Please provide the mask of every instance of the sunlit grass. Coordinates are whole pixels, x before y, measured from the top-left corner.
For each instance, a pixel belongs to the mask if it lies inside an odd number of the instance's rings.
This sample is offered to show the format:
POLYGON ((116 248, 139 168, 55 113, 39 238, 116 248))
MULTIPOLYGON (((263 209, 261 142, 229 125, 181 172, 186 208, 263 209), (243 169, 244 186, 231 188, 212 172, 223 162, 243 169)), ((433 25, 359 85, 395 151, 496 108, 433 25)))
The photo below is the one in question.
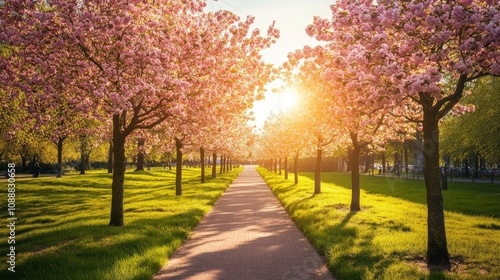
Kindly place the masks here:
POLYGON ((498 253, 500 246, 500 226, 498 198, 500 190, 485 185, 477 186, 477 193, 470 189, 470 186, 457 183, 449 187, 455 190, 445 194, 445 199, 459 199, 459 203, 446 203, 446 223, 449 248, 453 261, 453 268, 451 272, 428 271, 425 266, 425 255, 427 243, 425 192, 422 181, 400 180, 383 183, 387 179, 363 176, 361 182, 361 199, 362 211, 355 213, 349 213, 351 194, 348 174, 323 174, 322 194, 313 195, 313 180, 307 176, 301 176, 298 185, 264 169, 258 169, 291 216, 319 251, 326 256, 329 267, 338 279, 500 279, 500 257, 498 253), (484 198, 478 201, 477 196, 484 198), (402 194, 409 191, 409 195, 402 194), (491 203, 497 202, 494 207, 491 203), (472 214, 467 215, 458 212, 472 214))
MULTIPOLYGON (((445 209, 455 212, 464 214, 488 216, 500 218, 500 184, 463 182, 448 182, 448 190, 443 190, 444 202, 445 209)), ((360 176, 362 188, 368 193, 379 194, 403 199, 422 204, 426 204, 426 197, 424 180, 406 179, 397 177, 371 176, 360 176)), ((344 173, 324 172, 322 175, 322 181, 329 182, 335 182, 336 185, 350 189, 350 173, 344 173)), ((314 173, 310 172, 305 172, 300 174, 314 180, 314 173)))
MULTIPOLYGON (((200 169, 183 169, 183 195, 179 197, 175 196, 175 170, 154 169, 150 171, 126 172, 124 209, 125 227, 108 227, 111 196, 111 174, 95 173, 59 178, 40 178, 19 181, 16 187, 16 265, 15 279, 150 279, 166 263, 167 259, 189 234, 242 169, 237 169, 209 180, 204 184, 200 184, 200 169)), ((0 279, 11 279, 13 274, 7 270, 8 264, 3 260, 0 265, 0 279)), ((1 255, 6 256, 8 249, 7 238, 1 244, 1 255)), ((7 221, 6 208, 7 203, 3 203, 2 220, 7 221)), ((7 236, 7 227, 1 227, 0 232, 1 236, 7 236)), ((7 192, 2 192, 2 201, 6 202, 7 192)), ((210 174, 211 169, 207 169, 206 174, 210 174)))

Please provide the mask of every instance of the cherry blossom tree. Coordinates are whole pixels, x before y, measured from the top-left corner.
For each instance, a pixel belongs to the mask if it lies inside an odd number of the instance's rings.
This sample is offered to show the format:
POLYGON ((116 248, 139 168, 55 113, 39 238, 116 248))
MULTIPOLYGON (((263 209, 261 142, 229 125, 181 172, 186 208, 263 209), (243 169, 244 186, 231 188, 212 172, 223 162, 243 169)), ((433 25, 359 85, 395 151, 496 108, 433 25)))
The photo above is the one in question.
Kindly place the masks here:
MULTIPOLYGON (((56 177, 62 177, 63 147, 64 141, 73 136, 85 133, 85 121, 80 121, 89 117, 89 112, 90 108, 88 106, 82 107, 81 104, 88 104, 88 102, 81 102, 81 98, 75 98, 70 93, 62 94, 57 93, 69 89, 59 88, 55 86, 55 90, 52 94, 42 93, 36 91, 26 92, 25 106, 20 107, 26 109, 29 117, 35 119, 33 130, 38 138, 46 138, 56 145, 57 149, 57 164, 56 177)), ((46 76, 45 81, 51 78, 46 76)), ((55 80, 54 85, 58 82, 55 80)), ((34 82, 32 85, 36 85, 34 82)))
POLYGON ((404 118, 394 118, 392 113, 395 103, 380 100, 372 93, 382 90, 388 91, 383 80, 376 76, 364 75, 358 75, 363 72, 364 58, 359 61, 359 56, 353 55, 352 50, 360 46, 336 42, 328 45, 313 48, 305 47, 302 53, 302 59, 307 59, 315 66, 301 69, 302 75, 310 78, 315 71, 318 78, 313 84, 320 87, 314 94, 314 99, 319 101, 324 107, 321 115, 326 114, 330 117, 326 120, 332 129, 336 131, 335 143, 340 146, 349 146, 349 161, 351 169, 351 176, 352 196, 350 210, 354 212, 360 210, 360 186, 359 163, 363 151, 367 148, 378 148, 387 139, 395 139, 405 134, 400 132, 412 133, 407 124, 404 123, 404 118))
POLYGON ((90 118, 83 121, 80 126, 78 138, 79 142, 80 160, 80 174, 85 174, 85 171, 91 168, 91 161, 90 156, 92 152, 97 148, 105 141, 106 137, 103 133, 105 131, 103 124, 94 119, 90 118))
POLYGON ((298 160, 304 151, 308 150, 310 145, 309 141, 311 137, 306 133, 304 133, 306 127, 309 123, 304 111, 299 107, 289 111, 280 112, 271 114, 265 122, 262 133, 257 139, 256 157, 263 160, 263 167, 270 168, 266 163, 268 158, 284 158, 285 179, 288 179, 288 158, 293 157, 294 184, 298 184, 298 160))
MULTIPOLYGON (((57 50, 51 49, 51 45, 40 38, 35 38, 35 34, 29 30, 21 30, 10 37, 15 30, 14 28, 10 29, 7 23, 4 38, 0 39, 10 46, 11 53, 3 60, 6 64, 1 74, 7 78, 4 86, 10 94, 7 103, 18 101, 19 105, 17 109, 26 113, 23 119, 17 124, 33 131, 38 138, 48 139, 57 146, 57 177, 62 177, 63 142, 69 137, 77 133, 80 129, 79 120, 88 117, 89 109, 89 102, 77 94, 72 89, 73 80, 79 77, 74 71, 65 71, 54 66, 50 61, 58 59, 57 50), (31 54, 36 48, 36 56, 31 54)), ((34 6, 43 11, 48 9, 44 4, 34 6)), ((8 20, 17 20, 15 15, 6 16, 8 20)), ((14 5, 16 3, 8 3, 14 5)))
POLYGON ((301 130, 311 137, 310 142, 314 148, 316 153, 315 178, 315 184, 314 193, 318 195, 321 191, 321 174, 323 153, 334 141, 339 145, 340 131, 335 125, 335 120, 329 112, 330 103, 327 96, 328 84, 324 82, 323 73, 323 62, 319 54, 323 53, 323 48, 320 46, 314 48, 307 46, 288 55, 288 61, 284 64, 284 68, 287 73, 289 83, 293 84, 301 94, 301 112, 299 115, 305 118, 306 125, 301 130))
MULTIPOLYGON (((99 112, 105 112, 101 117, 112 119, 113 129, 114 168, 112 190, 112 201, 110 225, 119 226, 123 225, 123 190, 125 166, 125 140, 135 130, 152 128, 180 110, 178 99, 189 85, 189 81, 178 74, 187 67, 174 54, 179 53, 184 44, 186 33, 182 25, 202 11, 203 3, 198 1, 192 1, 187 5, 181 1, 158 1, 154 4, 137 1, 61 1, 39 2, 10 1, 4 4, 5 12, 1 17, 8 19, 4 25, 7 43, 19 47, 25 57, 31 57, 50 73, 59 70, 73 74, 74 79, 64 81, 84 96, 88 96, 93 108, 100 108, 99 112), (43 42, 45 47, 39 50, 39 42, 43 42)), ((54 92, 48 84, 44 87, 45 92, 54 92)))
MULTIPOLYGON (((111 218, 109 225, 123 226, 123 203, 125 160, 125 142, 133 131, 150 129, 168 120, 183 119, 195 109, 204 108, 204 103, 210 96, 223 102, 231 99, 242 100, 245 107, 253 100, 241 97, 262 93, 266 79, 261 79, 269 68, 261 61, 259 51, 272 43, 279 34, 271 25, 267 37, 261 36, 258 30, 248 33, 254 18, 248 17, 244 22, 229 12, 221 11, 205 16, 202 12, 204 1, 182 1, 178 0, 146 2, 138 1, 32 1, 6 1, 2 10, 2 41, 18 50, 18 55, 28 58, 37 63, 37 72, 54 74, 54 79, 59 79, 66 90, 58 91, 53 88, 54 83, 44 83, 45 79, 34 75, 30 78, 40 86, 41 92, 65 95, 72 90, 87 101, 96 118, 112 119, 113 172, 111 218), (218 75, 212 75, 220 71, 226 73, 226 78, 222 82, 230 85, 216 90, 209 85, 217 83, 218 75), (223 94, 228 98, 220 99, 223 94)), ((15 77, 23 76, 21 67, 10 67, 15 77)), ((237 111, 242 106, 226 107, 237 111)), ((21 87, 18 92, 30 91, 21 87)))
POLYGON ((363 62, 364 69, 358 74, 379 77, 390 90, 386 91, 379 90, 372 93, 376 99, 398 104, 397 115, 422 123, 425 165, 424 173, 427 195, 428 217, 428 238, 427 259, 428 265, 450 269, 450 261, 445 230, 443 204, 439 175, 439 121, 453 109, 458 110, 463 109, 459 104, 467 83, 486 75, 500 75, 500 45, 499 7, 497 1, 487 0, 472 1, 468 0, 456 1, 427 0, 397 1, 355 1, 345 0, 331 6, 333 14, 332 20, 315 18, 314 24, 309 26, 307 32, 318 39, 341 44, 354 45, 349 50, 352 56, 363 62), (446 85, 445 78, 454 81, 454 87, 450 90, 446 85))
MULTIPOLYGON (((186 145, 192 145, 197 142, 203 153, 207 145, 203 140, 210 141, 210 131, 216 131, 222 128, 221 124, 226 125, 225 130, 233 130, 241 124, 240 120, 251 106, 255 99, 261 98, 264 91, 264 85, 270 81, 273 68, 261 60, 260 50, 271 46, 279 36, 279 32, 271 24, 266 36, 262 36, 258 29, 249 31, 255 19, 250 16, 243 20, 231 12, 225 11, 219 11, 212 13, 200 14, 195 22, 190 22, 191 27, 186 29, 186 43, 188 47, 183 48, 181 53, 182 61, 189 66, 184 69, 188 72, 182 74, 190 84, 186 94, 182 97, 183 111, 169 119, 169 124, 176 127, 173 136, 176 140, 176 144, 179 164, 181 160, 182 148, 186 145), (189 30, 197 30, 196 35, 189 30)), ((182 191, 181 181, 182 175, 182 169, 177 169, 176 195, 181 195, 182 191)))

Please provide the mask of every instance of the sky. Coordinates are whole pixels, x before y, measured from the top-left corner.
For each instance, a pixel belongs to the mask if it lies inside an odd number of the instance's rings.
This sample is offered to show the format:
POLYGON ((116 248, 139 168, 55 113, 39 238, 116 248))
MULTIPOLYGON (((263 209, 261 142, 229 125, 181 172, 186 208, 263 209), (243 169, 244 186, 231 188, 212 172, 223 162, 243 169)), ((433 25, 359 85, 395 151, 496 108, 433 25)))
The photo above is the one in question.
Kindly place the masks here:
MULTIPOLYGON (((307 25, 313 23, 313 16, 319 16, 323 18, 330 18, 331 14, 330 5, 334 3, 334 0, 221 0, 217 1, 209 0, 207 3, 207 9, 212 11, 219 10, 228 10, 238 15, 243 19, 248 15, 254 16, 255 20, 254 27, 260 29, 263 34, 266 34, 268 28, 275 20, 275 27, 280 30, 280 37, 276 43, 270 48, 262 51, 263 58, 266 62, 274 64, 278 66, 287 60, 287 54, 301 48, 306 45, 317 45, 318 41, 308 36, 305 31, 307 25)), ((258 128, 262 126, 265 120, 271 112, 283 107, 284 104, 291 105, 293 96, 293 93, 278 94, 267 92, 265 100, 254 103, 254 112, 256 119, 254 123, 258 128)))

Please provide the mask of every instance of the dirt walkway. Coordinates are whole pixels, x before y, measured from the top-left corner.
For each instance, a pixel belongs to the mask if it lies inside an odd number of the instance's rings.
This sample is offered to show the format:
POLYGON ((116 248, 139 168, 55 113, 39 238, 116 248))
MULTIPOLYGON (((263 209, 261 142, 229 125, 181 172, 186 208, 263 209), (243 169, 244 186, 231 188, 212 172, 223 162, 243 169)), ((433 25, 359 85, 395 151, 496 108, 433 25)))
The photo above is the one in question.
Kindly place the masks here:
POLYGON ((257 172, 254 166, 246 166, 245 169, 227 190, 204 220, 199 224, 191 238, 176 252, 154 279, 225 279, 229 280, 246 279, 333 279, 326 267, 323 260, 291 220, 275 196, 257 172))

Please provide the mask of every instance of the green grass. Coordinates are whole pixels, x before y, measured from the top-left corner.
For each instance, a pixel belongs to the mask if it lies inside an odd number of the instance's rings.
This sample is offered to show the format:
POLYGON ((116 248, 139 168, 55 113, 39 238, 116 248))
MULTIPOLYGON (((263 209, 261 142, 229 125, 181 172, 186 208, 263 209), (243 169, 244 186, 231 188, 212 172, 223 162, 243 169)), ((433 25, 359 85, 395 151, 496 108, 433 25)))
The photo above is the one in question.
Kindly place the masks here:
POLYGON ((500 190, 498 186, 479 184, 474 185, 455 183, 449 185, 450 190, 445 192, 446 222, 449 250, 452 257, 453 267, 450 272, 430 271, 425 267, 425 255, 427 244, 427 234, 425 196, 425 189, 420 181, 361 176, 361 199, 362 211, 350 214, 349 209, 351 195, 349 174, 333 173, 322 173, 322 194, 313 195, 314 185, 309 172, 300 176, 298 185, 262 168, 257 168, 292 218, 318 250, 325 255, 330 269, 338 279, 500 279, 500 226, 498 197, 500 190), (451 203, 446 200, 458 200, 451 203))
MULTIPOLYGON (((200 168, 183 169, 183 196, 175 197, 175 170, 154 169, 146 172, 126 172, 123 227, 108 227, 111 198, 111 174, 93 172, 86 175, 69 176, 58 179, 52 178, 23 179, 16 183, 16 262, 15 273, 7 271, 6 255, 9 251, 6 237, 8 233, 5 226, 0 229, 0 233, 4 241, 0 244, 2 259, 0 266, 0 279, 149 279, 166 263, 167 259, 182 243, 242 169, 236 169, 225 174, 219 175, 217 179, 208 179, 204 185, 200 183, 200 168)), ((7 222, 7 191, 1 193, 2 209, 2 219, 7 222)), ((8 184, 3 179, 0 184, 8 184)))
MULTIPOLYGON (((444 209, 451 211, 471 215, 478 215, 500 218, 500 184, 463 182, 448 182, 448 190, 443 190, 444 202, 444 209)), ((425 204, 426 200, 425 185, 423 180, 406 179, 395 177, 371 176, 360 176, 361 186, 367 193, 378 194, 404 199, 416 203, 425 204)), ((340 173, 326 172, 322 174, 322 181, 327 182, 333 182, 337 185, 351 190, 350 173, 340 173)), ((307 173, 301 173, 301 175, 313 180, 315 173, 309 172, 307 173)))

